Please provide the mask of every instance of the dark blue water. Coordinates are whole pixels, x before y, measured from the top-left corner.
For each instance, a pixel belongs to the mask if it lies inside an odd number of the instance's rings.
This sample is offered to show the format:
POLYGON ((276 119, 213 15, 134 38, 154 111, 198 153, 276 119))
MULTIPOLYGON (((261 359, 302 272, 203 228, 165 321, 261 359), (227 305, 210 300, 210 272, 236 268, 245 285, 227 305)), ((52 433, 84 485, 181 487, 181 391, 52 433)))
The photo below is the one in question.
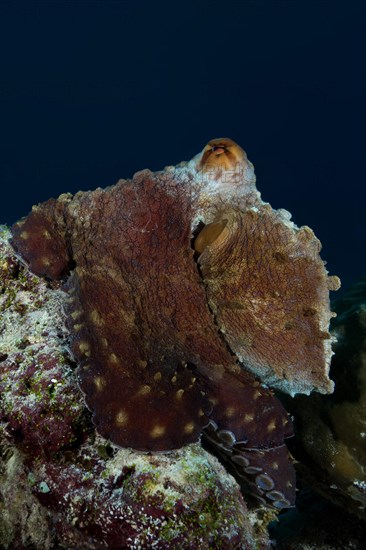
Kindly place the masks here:
POLYGON ((362 1, 241 1, 211 2, 47 1, 0 1, 0 125, 1 145, 0 179, 1 183, 0 222, 11 223, 28 212, 33 204, 67 191, 74 192, 112 184, 120 177, 129 177, 137 170, 148 167, 154 170, 193 157, 211 137, 229 136, 241 144, 254 164, 262 197, 276 208, 282 207, 292 211, 294 222, 311 226, 323 243, 323 254, 330 272, 341 277, 345 287, 366 273, 365 108, 365 9, 362 1))

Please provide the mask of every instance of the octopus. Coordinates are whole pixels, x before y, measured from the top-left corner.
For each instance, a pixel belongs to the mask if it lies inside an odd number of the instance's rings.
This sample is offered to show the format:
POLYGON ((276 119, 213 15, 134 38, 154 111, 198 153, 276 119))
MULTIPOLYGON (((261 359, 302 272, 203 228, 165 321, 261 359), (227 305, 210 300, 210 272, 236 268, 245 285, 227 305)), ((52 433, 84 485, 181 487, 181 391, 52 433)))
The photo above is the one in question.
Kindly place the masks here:
POLYGON ((116 445, 149 452, 169 451, 197 441, 201 435, 227 460, 261 503, 279 509, 293 506, 295 499, 295 469, 284 439, 293 435, 290 417, 275 394, 275 389, 289 393, 332 392, 333 386, 328 374, 331 352, 329 291, 339 288, 338 278, 329 276, 319 255, 320 243, 308 227, 297 228, 286 210, 273 210, 257 191, 254 169, 243 149, 229 138, 212 139, 194 159, 153 173, 146 169, 105 189, 62 195, 34 207, 29 215, 12 226, 12 245, 34 274, 60 283, 67 294, 65 312, 71 353, 78 365, 78 380, 97 431, 116 445))

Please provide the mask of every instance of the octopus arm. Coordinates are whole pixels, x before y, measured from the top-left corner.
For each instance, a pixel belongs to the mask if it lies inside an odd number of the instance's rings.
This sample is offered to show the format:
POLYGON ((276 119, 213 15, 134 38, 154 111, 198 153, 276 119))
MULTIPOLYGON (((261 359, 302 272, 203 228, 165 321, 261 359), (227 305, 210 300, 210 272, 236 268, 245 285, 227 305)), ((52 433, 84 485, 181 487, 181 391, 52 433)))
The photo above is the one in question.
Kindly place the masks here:
POLYGON ((63 288, 70 294, 67 305, 68 323, 70 331, 70 346, 79 366, 78 377, 87 404, 93 412, 93 420, 100 434, 118 445, 145 451, 161 451, 179 448, 186 444, 197 441, 203 427, 208 421, 211 405, 205 396, 202 382, 184 358, 178 346, 168 346, 160 337, 156 337, 150 332, 150 338, 145 337, 149 328, 144 328, 140 316, 144 313, 136 311, 136 289, 131 283, 120 278, 110 277, 105 273, 101 280, 93 271, 80 281, 78 273, 74 271, 63 288))
POLYGON ((330 310, 329 291, 339 287, 339 278, 329 276, 319 255, 320 243, 308 227, 298 228, 287 219, 281 211, 274 211, 267 203, 255 208, 225 214, 227 222, 219 238, 203 250, 199 261, 209 301, 217 322, 230 348, 247 368, 267 384, 292 394, 300 392, 308 393, 314 389, 324 393, 332 391, 333 385, 328 376, 331 354, 331 337, 328 331, 329 321, 333 315, 330 310))
POLYGON ((207 394, 213 397, 213 409, 210 422, 203 432, 203 436, 230 465, 238 476, 248 484, 252 494, 261 502, 278 509, 290 507, 294 504, 296 487, 294 467, 289 453, 284 443, 284 439, 293 435, 292 425, 287 413, 273 393, 264 387, 249 373, 243 371, 239 373, 226 373, 220 381, 220 385, 207 394))
POLYGON ((37 275, 46 277, 52 279, 61 279, 68 273, 71 259, 65 235, 66 234, 65 213, 66 206, 70 199, 70 195, 65 195, 57 199, 51 199, 41 204, 34 207, 29 215, 13 225, 12 230, 12 244, 16 250, 29 265, 30 269, 37 275))
POLYGON ((165 183, 145 172, 130 182, 122 182, 106 190, 99 190, 76 197, 68 209, 69 237, 76 266, 64 287, 69 294, 66 310, 70 332, 70 347, 79 366, 79 382, 99 433, 118 445, 146 451, 160 451, 177 448, 198 440, 201 430, 207 423, 211 405, 204 393, 204 381, 197 372, 202 346, 207 351, 204 360, 215 365, 233 360, 219 340, 194 261, 190 240, 189 202, 174 180, 165 183))

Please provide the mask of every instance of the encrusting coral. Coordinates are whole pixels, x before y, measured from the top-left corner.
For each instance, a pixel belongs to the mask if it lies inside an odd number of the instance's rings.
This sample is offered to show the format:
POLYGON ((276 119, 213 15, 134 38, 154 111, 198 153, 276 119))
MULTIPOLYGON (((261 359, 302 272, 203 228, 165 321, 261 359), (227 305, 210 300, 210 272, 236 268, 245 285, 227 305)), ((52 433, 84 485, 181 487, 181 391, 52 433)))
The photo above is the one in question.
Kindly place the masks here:
MULTIPOLYGON (((211 141, 201 153, 188 162, 155 173, 145 170, 104 190, 63 195, 33 208, 32 213, 12 227, 12 244, 31 270, 50 284, 66 311, 67 332, 63 335, 78 366, 77 376, 98 433, 119 446, 148 451, 169 451, 196 442, 201 433, 229 460, 260 502, 278 510, 293 505, 295 494, 294 468, 283 440, 293 434, 289 416, 267 385, 290 393, 333 390, 328 374, 331 351, 329 293, 340 285, 337 277, 329 277, 319 256, 320 244, 310 229, 292 224, 288 211, 275 211, 261 199, 255 185, 254 169, 242 148, 227 138, 211 141)), ((83 442, 90 427, 85 410, 77 400, 73 407, 48 411, 35 400, 47 421, 36 426, 29 419, 31 408, 18 418, 18 425, 8 413, 5 400, 4 416, 14 436, 18 434, 24 446, 33 433, 41 448, 48 445, 47 435, 58 431, 63 437, 52 443, 55 453, 83 442)), ((23 384, 32 384, 43 395, 45 388, 39 373, 53 373, 49 393, 58 392, 58 383, 73 400, 75 385, 66 383, 74 372, 66 351, 62 360, 55 351, 21 366, 23 384), (59 369, 63 361, 69 376, 62 376, 59 369)), ((2 380, 18 379, 19 371, 14 358, 5 358, 2 380)))

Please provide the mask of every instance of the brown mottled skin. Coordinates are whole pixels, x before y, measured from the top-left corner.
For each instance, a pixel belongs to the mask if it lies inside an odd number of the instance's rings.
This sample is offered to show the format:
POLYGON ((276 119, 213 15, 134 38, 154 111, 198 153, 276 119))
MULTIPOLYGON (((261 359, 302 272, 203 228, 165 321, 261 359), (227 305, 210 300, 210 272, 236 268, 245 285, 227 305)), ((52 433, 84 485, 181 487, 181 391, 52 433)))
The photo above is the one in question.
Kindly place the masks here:
MULTIPOLYGON (((239 470, 259 499, 278 508, 292 506, 295 494, 295 475, 284 441, 292 432, 287 413, 272 393, 238 363, 237 357, 250 368, 266 369, 269 363, 279 378, 288 367, 285 357, 300 377, 306 353, 315 365, 319 351, 318 341, 328 337, 317 326, 316 307, 325 307, 327 288, 323 265, 314 250, 313 239, 303 230, 304 258, 298 263, 290 258, 295 245, 290 243, 294 231, 285 227, 269 206, 262 204, 251 177, 251 166, 243 150, 229 139, 211 141, 201 154, 189 163, 154 174, 147 170, 137 173, 132 180, 122 180, 112 187, 52 199, 34 208, 28 216, 13 226, 13 245, 37 275, 55 279, 65 279, 64 289, 69 293, 67 313, 71 349, 79 365, 79 381, 99 432, 116 444, 142 450, 161 451, 177 448, 197 440, 202 431, 239 470), (289 276, 297 289, 293 293, 285 284, 289 276), (272 296, 273 304, 268 304, 268 288, 272 296)), ((323 374, 316 375, 319 386, 328 384, 323 374)))

